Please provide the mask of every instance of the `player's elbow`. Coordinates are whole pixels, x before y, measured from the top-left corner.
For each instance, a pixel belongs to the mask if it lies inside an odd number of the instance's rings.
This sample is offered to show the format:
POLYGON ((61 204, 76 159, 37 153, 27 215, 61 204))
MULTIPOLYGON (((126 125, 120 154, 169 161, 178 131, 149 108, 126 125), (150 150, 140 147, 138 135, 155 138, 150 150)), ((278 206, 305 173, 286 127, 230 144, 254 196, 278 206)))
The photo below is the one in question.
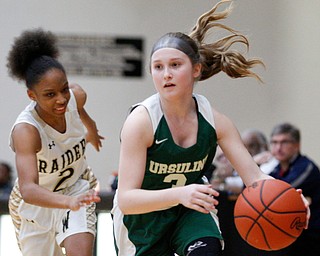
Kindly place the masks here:
POLYGON ((119 192, 118 195, 118 205, 121 211, 124 215, 134 214, 135 213, 133 205, 134 202, 133 201, 130 197, 130 192, 119 192))
POLYGON ((22 197, 24 201, 25 202, 29 204, 32 204, 33 200, 34 202, 35 196, 33 190, 34 192, 34 190, 31 185, 27 184, 29 185, 21 185, 20 183, 19 188, 20 192, 22 197))
POLYGON ((127 199, 126 201, 124 198, 118 196, 118 205, 121 211, 124 215, 127 215, 131 213, 130 208, 128 205, 127 199))

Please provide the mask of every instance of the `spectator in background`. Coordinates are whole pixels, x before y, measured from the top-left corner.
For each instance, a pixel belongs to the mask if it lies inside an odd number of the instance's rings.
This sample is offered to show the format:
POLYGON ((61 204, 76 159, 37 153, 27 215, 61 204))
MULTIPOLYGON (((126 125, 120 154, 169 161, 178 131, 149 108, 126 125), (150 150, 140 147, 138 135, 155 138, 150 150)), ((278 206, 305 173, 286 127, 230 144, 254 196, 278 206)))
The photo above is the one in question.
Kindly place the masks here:
POLYGON ((275 126, 272 131, 270 145, 271 143, 271 154, 280 162, 270 174, 271 176, 289 183, 296 189, 302 189, 304 196, 309 200, 311 215, 308 228, 303 231, 301 235, 292 245, 287 248, 289 256, 303 255, 314 256, 320 256, 320 174, 318 166, 309 158, 306 156, 301 154, 300 147, 300 132, 298 128, 289 123, 283 123, 275 126))
POLYGON ((0 199, 3 200, 8 199, 11 192, 13 186, 12 181, 12 173, 13 171, 11 166, 7 162, 1 161, 0 164, 0 199))
MULTIPOLYGON (((268 174, 273 170, 278 163, 278 161, 274 158, 269 150, 268 142, 267 138, 264 133, 256 129, 248 129, 243 131, 241 135, 242 140, 246 148, 262 171, 268 174)), ((211 183, 215 189, 222 191, 227 191, 228 193, 237 195, 242 192, 244 186, 241 179, 228 160, 224 155, 220 148, 218 146, 214 163, 216 166, 211 183)))
POLYGON ((255 129, 248 129, 243 132, 242 131, 241 137, 247 149, 252 156, 258 155, 260 153, 264 152, 268 152, 268 144, 266 136, 260 131, 255 129))
POLYGON ((218 145, 217 149, 216 156, 213 162, 213 164, 215 167, 214 171, 212 176, 211 183, 214 189, 221 191, 225 191, 229 194, 233 195, 237 195, 242 192, 243 188, 243 183, 240 177, 224 154, 220 147, 218 145))
MULTIPOLYGON (((269 173, 277 165, 278 161, 274 158, 269 150, 267 138, 264 133, 256 129, 247 129, 241 133, 241 138, 246 148, 262 171, 269 173)), ((231 194, 238 194, 242 192, 244 186, 241 179, 228 160, 224 155, 220 148, 218 146, 214 163, 216 166, 211 183, 215 189, 222 191, 226 191, 231 194)))
POLYGON ((244 144, 253 158, 260 168, 264 173, 269 174, 275 167, 278 163, 278 162, 272 155, 269 149, 267 138, 264 133, 256 129, 246 129, 241 135, 242 141, 243 139, 244 144))
POLYGON ((107 191, 111 192, 115 192, 118 186, 118 170, 114 170, 109 177, 108 182, 108 187, 107 191))

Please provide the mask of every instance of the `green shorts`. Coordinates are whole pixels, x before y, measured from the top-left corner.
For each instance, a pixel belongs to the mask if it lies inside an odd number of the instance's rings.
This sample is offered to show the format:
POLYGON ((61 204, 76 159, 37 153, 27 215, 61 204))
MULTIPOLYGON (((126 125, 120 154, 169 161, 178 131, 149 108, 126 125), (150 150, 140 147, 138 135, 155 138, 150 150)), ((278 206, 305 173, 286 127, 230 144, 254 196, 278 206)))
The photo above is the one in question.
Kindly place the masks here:
POLYGON ((220 229, 211 214, 204 214, 190 209, 180 205, 169 209, 145 214, 133 215, 127 215, 123 216, 116 203, 112 211, 114 224, 115 245, 119 256, 167 256, 177 254, 183 256, 186 247, 194 240, 205 237, 214 237, 222 240, 220 229))

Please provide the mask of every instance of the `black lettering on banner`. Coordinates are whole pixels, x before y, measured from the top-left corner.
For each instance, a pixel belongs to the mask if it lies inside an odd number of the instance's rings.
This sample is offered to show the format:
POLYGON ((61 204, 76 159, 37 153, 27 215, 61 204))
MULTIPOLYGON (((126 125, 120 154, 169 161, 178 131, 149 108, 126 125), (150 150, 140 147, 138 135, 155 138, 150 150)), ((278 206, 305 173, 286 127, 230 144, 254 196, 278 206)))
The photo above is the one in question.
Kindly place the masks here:
POLYGON ((124 77, 143 77, 144 65, 144 39, 139 37, 118 37, 101 35, 101 36, 92 35, 70 34, 58 34, 59 59, 65 68, 68 74, 91 76, 124 77))

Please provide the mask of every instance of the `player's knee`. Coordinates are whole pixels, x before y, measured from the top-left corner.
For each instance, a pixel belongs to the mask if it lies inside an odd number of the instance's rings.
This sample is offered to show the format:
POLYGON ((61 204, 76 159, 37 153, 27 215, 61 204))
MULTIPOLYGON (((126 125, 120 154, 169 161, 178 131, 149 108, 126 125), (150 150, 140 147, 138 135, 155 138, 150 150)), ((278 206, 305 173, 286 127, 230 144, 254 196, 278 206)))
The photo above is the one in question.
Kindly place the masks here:
POLYGON ((222 252, 222 247, 219 239, 218 238, 210 237, 206 237, 195 240, 189 244, 185 250, 185 255, 188 256, 221 256, 222 252))

